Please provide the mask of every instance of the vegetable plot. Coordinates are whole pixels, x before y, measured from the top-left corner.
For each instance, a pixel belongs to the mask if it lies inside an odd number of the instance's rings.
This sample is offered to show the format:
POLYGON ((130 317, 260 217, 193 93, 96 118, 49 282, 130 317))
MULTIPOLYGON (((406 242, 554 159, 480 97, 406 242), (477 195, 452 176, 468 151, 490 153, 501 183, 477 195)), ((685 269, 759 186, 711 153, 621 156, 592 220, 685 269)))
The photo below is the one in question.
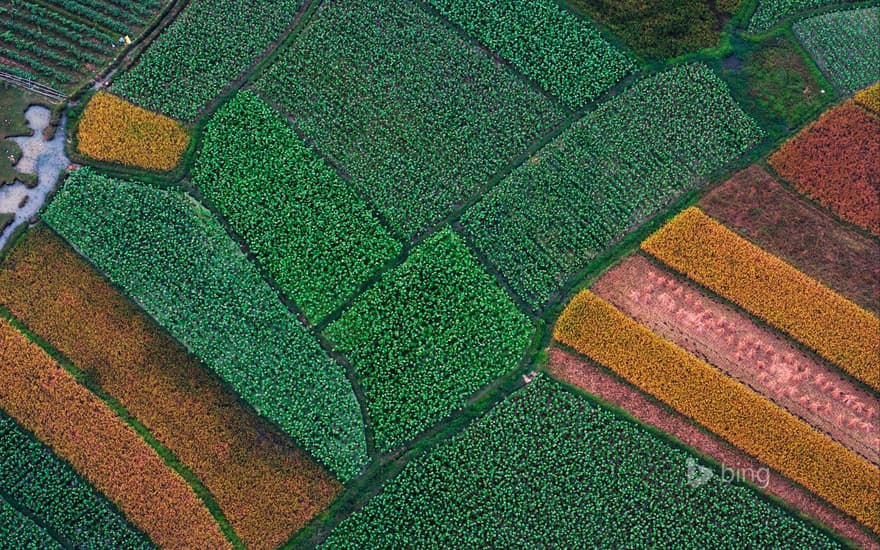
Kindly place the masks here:
POLYGON ((360 296, 339 320, 329 326, 326 333, 352 361, 363 384, 379 450, 388 451, 410 439, 464 404, 464 400, 484 385, 516 368, 530 339, 533 327, 455 233, 446 228, 413 250, 405 262, 384 276, 376 285, 360 296))
POLYGON ((687 485, 688 462, 697 458, 648 432, 644 427, 595 405, 542 375, 456 435, 413 461, 363 508, 338 525, 322 548, 391 548, 414 547, 473 548, 582 548, 586 543, 601 548, 687 547, 692 548, 764 548, 790 545, 808 548, 836 548, 840 545, 814 527, 776 507, 745 486, 722 482, 717 475, 698 488, 687 485))
POLYGON ((817 63, 844 92, 850 93, 876 82, 880 77, 880 40, 877 35, 880 30, 880 7, 858 9, 832 12, 800 21, 793 25, 793 31, 817 63))
POLYGON ((144 107, 184 121, 193 121, 201 110, 247 69, 272 42, 278 40, 289 26, 293 24, 301 0, 191 0, 181 13, 143 53, 134 67, 116 78, 111 90, 144 107))
POLYGON ((281 288, 313 322, 320 321, 388 261, 399 254, 401 246, 380 223, 354 191, 338 174, 298 137, 287 121, 252 92, 246 91, 238 95, 215 114, 204 133, 204 142, 193 172, 193 181, 242 237, 281 288))
POLYGON ((389 2, 385 0, 329 0, 321 3, 303 30, 285 48, 255 86, 266 99, 279 105, 298 129, 346 173, 379 210, 402 239, 421 232, 447 216, 456 206, 482 189, 489 179, 564 116, 558 107, 542 94, 534 91, 483 50, 469 43, 411 2, 389 2))
POLYGON ((769 30, 776 26, 782 19, 794 16, 806 10, 828 6, 835 4, 841 3, 841 0, 758 0, 756 9, 749 22, 748 31, 754 33, 761 33, 769 30))
POLYGON ((592 100, 635 69, 634 61, 605 40, 587 20, 577 17, 554 0, 533 0, 529 2, 510 0, 428 0, 441 12, 487 47, 512 63, 572 109, 576 109, 592 100))
POLYGON ((734 103, 723 83, 704 65, 683 65, 643 80, 578 121, 511 174, 461 218, 466 231, 524 301, 540 310, 570 278, 624 235, 668 206, 676 197, 700 184, 702 179, 751 147, 763 135, 757 124, 734 103))
MULTIPOLYGON (((115 509, 103 494, 99 492, 50 449, 27 432, 0 409, 0 491, 38 516, 43 523, 62 535, 77 548, 122 548, 135 550, 155 548, 146 536, 128 523, 115 509)), ((0 541, 8 542, 3 533, 3 521, 0 521, 0 541)), ((13 542, 12 548, 18 548, 13 542)))
POLYGON ((291 314, 211 213, 185 195, 100 176, 87 168, 72 173, 44 214, 44 219, 141 305, 157 321, 205 362, 257 411, 278 424, 293 439, 345 480, 358 472, 367 461, 362 419, 354 393, 341 366, 332 361, 300 322, 291 314))

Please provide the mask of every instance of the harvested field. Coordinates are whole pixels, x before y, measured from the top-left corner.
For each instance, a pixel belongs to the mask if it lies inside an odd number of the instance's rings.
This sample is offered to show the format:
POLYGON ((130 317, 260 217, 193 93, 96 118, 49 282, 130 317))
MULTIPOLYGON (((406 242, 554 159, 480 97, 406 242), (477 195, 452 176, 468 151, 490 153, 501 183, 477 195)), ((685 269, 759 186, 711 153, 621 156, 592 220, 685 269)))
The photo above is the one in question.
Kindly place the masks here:
POLYGON ((852 102, 848 103, 829 111, 786 143, 770 157, 769 163, 780 176, 790 182, 801 192, 821 203, 843 219, 867 229, 876 235, 880 235, 880 165, 877 161, 880 156, 880 118, 866 109, 852 102))
MULTIPOLYGON (((592 362, 553 345, 549 350, 549 359, 547 370, 553 377, 580 388, 626 410, 640 421, 670 434, 683 443, 715 459, 727 467, 740 471, 755 471, 767 467, 722 439, 699 428, 685 416, 665 407, 654 399, 597 366, 592 362)), ((867 550, 880 550, 880 544, 855 521, 803 488, 773 471, 769 477, 764 491, 781 499, 798 511, 818 519, 842 535, 860 544, 867 550)))
POLYGON ((659 336, 630 318, 591 292, 583 291, 572 300, 559 319, 554 330, 554 338, 612 370, 641 389, 651 394, 769 466, 813 491, 880 535, 880 476, 877 467, 713 367, 659 336))
POLYGON ((776 332, 760 325, 738 310, 704 294, 698 287, 685 279, 655 265, 644 256, 634 255, 609 271, 593 285, 592 291, 661 336, 709 363, 876 464, 880 464, 880 402, 875 394, 862 388, 848 377, 842 376, 837 369, 807 354, 776 332))
POLYGON ((641 248, 675 269, 803 343, 856 378, 880 391, 880 319, 774 256, 743 239, 696 208, 688 208, 642 243, 641 248))
POLYGON ((736 174, 699 201, 703 211, 736 231, 742 236, 874 313, 880 313, 880 243, 846 227, 821 209, 788 191, 760 166, 754 165, 736 174))
POLYGON ((0 377, 4 382, 0 395, 0 407, 72 465, 77 471, 116 504, 127 517, 161 547, 172 549, 209 549, 232 548, 209 511, 183 479, 167 466, 147 443, 103 402, 81 385, 38 346, 30 342, 5 320, 0 320, 0 377))
POLYGON ((49 229, 41 226, 28 233, 8 256, 0 273, 0 303, 88 374, 152 432, 153 436, 195 473, 212 494, 231 525, 249 549, 277 548, 327 505, 342 488, 323 469, 249 411, 198 362, 104 280, 49 229))

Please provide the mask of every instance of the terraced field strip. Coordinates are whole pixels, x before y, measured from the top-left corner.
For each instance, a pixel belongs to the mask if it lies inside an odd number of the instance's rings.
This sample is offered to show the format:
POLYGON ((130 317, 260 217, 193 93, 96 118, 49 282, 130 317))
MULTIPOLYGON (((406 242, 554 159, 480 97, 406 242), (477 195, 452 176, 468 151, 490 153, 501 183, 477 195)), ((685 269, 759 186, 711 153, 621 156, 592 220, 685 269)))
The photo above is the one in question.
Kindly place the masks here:
POLYGON ((841 376, 839 370, 801 351, 784 337, 754 322, 741 312, 707 295, 687 280, 655 265, 643 255, 635 254, 604 274, 591 288, 593 292, 659 335, 712 365, 874 463, 880 465, 880 397, 863 389, 849 377, 841 376))
POLYGON ((880 155, 880 118, 874 113, 850 101, 825 113, 817 120, 788 141, 768 159, 768 163, 781 177, 791 183, 795 188, 829 209, 842 219, 866 229, 875 235, 880 236, 880 164, 876 160, 880 155))
POLYGON ((880 319, 781 260, 740 237, 693 206, 681 213, 642 243, 642 249, 683 274, 798 340, 854 377, 880 391, 880 319))
POLYGON ((804 486, 880 535, 880 470, 869 462, 701 360, 655 334, 591 292, 583 291, 574 298, 557 321, 554 331, 556 339, 615 372, 620 376, 784 475, 804 486))
POLYGON ((4 261, 0 276, 0 303, 85 372, 144 425, 158 441, 191 470, 207 488, 246 547, 260 550, 278 547, 330 503, 342 488, 326 471, 241 404, 236 395, 226 389, 178 344, 100 277, 98 273, 48 229, 40 225, 24 236, 4 261))
POLYGON ((354 477, 368 462, 362 414, 343 367, 332 360, 317 339, 287 307, 214 215, 191 197, 178 191, 162 190, 136 182, 113 179, 84 168, 71 173, 42 216, 45 222, 95 265, 164 328, 190 350, 262 416, 275 423, 301 447, 344 481, 354 477))
POLYGON ((738 173, 706 195, 699 203, 701 209, 759 247, 775 255, 876 315, 880 312, 880 243, 845 226, 823 209, 797 196, 781 185, 759 165, 754 165, 738 173))
MULTIPOLYGON (((738 472, 752 472, 755 477, 768 466, 752 458, 723 439, 700 428, 685 416, 663 405, 655 399, 616 377, 589 360, 554 345, 548 349, 549 359, 546 369, 551 376, 581 389, 621 408, 642 422, 670 434, 681 442, 714 459, 726 467, 738 472)), ((872 536, 857 522, 813 494, 772 470, 763 485, 764 479, 750 479, 768 493, 781 499, 795 510, 818 519, 845 537, 857 543, 867 550, 880 550, 880 542, 872 536)))
POLYGON ((205 548, 209 549, 232 548, 209 511, 183 479, 166 465, 156 452, 129 426, 102 401, 82 386, 63 368, 35 344, 31 343, 5 320, 0 320, 0 375, 5 383, 0 397, 0 407, 54 450, 115 503, 130 520, 142 529, 161 547, 173 549, 205 548))

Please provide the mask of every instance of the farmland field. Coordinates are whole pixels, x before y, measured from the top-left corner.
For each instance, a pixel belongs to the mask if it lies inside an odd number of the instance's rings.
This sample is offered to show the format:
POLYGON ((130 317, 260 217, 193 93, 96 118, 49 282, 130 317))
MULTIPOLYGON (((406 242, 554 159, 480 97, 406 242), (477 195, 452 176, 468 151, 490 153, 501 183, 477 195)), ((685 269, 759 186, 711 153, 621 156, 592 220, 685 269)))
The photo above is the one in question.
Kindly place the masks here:
POLYGON ((0 5, 0 70, 28 80, 35 80, 64 91, 72 90, 104 66, 124 48, 119 39, 125 34, 134 39, 167 2, 163 0, 117 0, 112 2, 100 0, 54 0, 43 2, 31 0, 1 0, 0 5))
POLYGON ((635 68, 633 61, 606 41, 587 21, 579 18, 552 0, 542 0, 525 3, 509 0, 501 2, 494 0, 471 1, 459 0, 428 0, 432 5, 490 49, 509 61, 574 110, 594 99, 635 68))
POLYGON ((280 39, 285 30, 294 23, 301 0, 191 0, 180 15, 140 57, 136 65, 114 80, 111 90, 139 105, 183 121, 193 121, 200 111, 245 71, 272 42, 280 39))
POLYGON ((446 229, 432 236, 411 252, 406 261, 389 273, 375 286, 359 297, 340 319, 328 327, 327 334, 352 361, 364 386, 378 447, 382 451, 391 450, 464 404, 464 400, 482 386, 514 369, 521 359, 532 333, 531 324, 512 302, 453 231, 446 229))
POLYGON ((628 46, 641 55, 660 58, 674 57, 703 48, 718 46, 720 32, 724 24, 739 8, 740 0, 723 0, 712 2, 704 0, 649 0, 645 1, 629 0, 566 0, 574 9, 589 15, 607 26, 624 40, 628 46))
POLYGON ((28 548, 44 550, 62 550, 62 545, 46 531, 32 520, 15 509, 10 503, 0 496, 0 540, 10 548, 28 548))
POLYGON ((768 159, 769 164, 782 178, 790 182, 801 192, 816 200, 843 219, 869 230, 876 235, 880 235, 880 165, 874 160, 880 157, 880 118, 851 101, 825 113, 816 121, 790 140, 768 159))
POLYGON ((877 38, 877 33, 880 28, 880 7, 836 11, 800 21, 794 24, 793 31, 819 65, 840 88, 849 93, 869 85, 880 79, 880 42, 877 38))
POLYGON ((364 508, 339 525, 322 548, 365 548, 439 545, 447 548, 494 547, 533 547, 576 548, 588 539, 600 547, 677 545, 699 547, 768 547, 784 543, 817 548, 836 548, 836 543, 803 522, 783 514, 743 486, 722 483, 718 478, 696 491, 680 481, 690 456, 637 425, 564 390, 542 375, 460 433, 409 464, 405 470, 364 508))
POLYGON ((236 396, 222 387, 173 340, 167 337, 48 229, 42 227, 27 234, 5 260, 5 269, 0 272, 0 303, 61 352, 139 420, 157 440, 193 471, 210 491, 238 535, 249 548, 266 549, 279 546, 329 503, 341 488, 325 471, 236 402, 236 396))
POLYGON ((700 200, 701 209, 760 247, 777 256, 875 314, 880 313, 880 243, 843 226, 827 213, 788 191, 759 166, 753 166, 738 173, 700 200))
POLYGON ((643 80, 578 121, 522 165, 462 216, 462 225, 479 250, 483 252, 525 302, 539 310, 572 276, 626 233, 670 205, 678 196, 699 185, 703 178, 749 148, 761 137, 761 129, 731 100, 723 83, 704 65, 684 65, 643 80), (665 119, 662 125, 650 122, 659 116, 665 119))
POLYGON ((84 168, 72 174, 44 216, 49 225, 106 273, 168 331, 178 338, 259 412, 279 425, 284 431, 338 475, 346 479, 358 471, 366 459, 362 419, 352 388, 342 368, 330 359, 303 325, 288 311, 212 215, 187 195, 108 178, 84 168))
MULTIPOLYGON (((139 549, 149 549, 155 547, 144 534, 129 524, 107 499, 57 455, 27 432, 4 412, 0 412, 0 493, 21 507, 31 511, 46 526, 57 533, 61 533, 68 542, 79 547, 109 547, 139 549)), ((1 532, 0 541, 8 541, 1 532)))
POLYGON ((596 396, 602 400, 622 408, 638 420, 671 435, 686 445, 720 462, 729 468, 744 472, 752 472, 754 482, 761 485, 768 493, 781 499, 798 511, 819 519, 843 535, 867 548, 875 546, 874 540, 857 522, 802 487, 779 475, 774 475, 761 463, 752 458, 723 439, 700 428, 685 416, 671 409, 584 357, 565 350, 554 344, 548 350, 547 372, 553 377, 596 396), (761 478, 761 472, 768 474, 765 478, 761 478))
POLYGON ((238 95, 218 112, 207 126, 205 138, 194 172, 194 183, 245 240, 278 284, 312 321, 320 321, 388 261, 400 253, 401 247, 346 182, 298 137, 287 121, 252 92, 246 91, 238 95))
POLYGON ((758 33, 767 31, 776 26, 779 22, 785 18, 795 16, 801 12, 810 9, 825 7, 841 3, 841 0, 758 0, 756 9, 751 18, 748 27, 749 32, 758 33))
POLYGON ((690 282, 652 263, 644 256, 634 255, 605 273, 591 288, 593 292, 659 335, 712 365, 872 462, 880 465, 880 399, 831 366, 802 351, 779 334, 754 322, 742 313, 707 295, 690 282))
POLYGON ((877 113, 880 113, 880 81, 871 86, 857 92, 854 97, 857 102, 877 113))
POLYGON ((559 107, 524 83, 484 51, 466 41, 409 2, 386 2, 379 0, 329 0, 322 3, 305 28, 287 46, 255 85, 263 96, 287 112, 296 127, 338 166, 377 208, 402 239, 421 232, 451 213, 454 207, 479 191, 490 178, 563 117, 559 107))
POLYGON ((0 320, 0 375, 4 381, 4 391, 0 398, 0 407, 55 451, 116 504, 127 517, 162 548, 231 548, 210 512, 178 473, 169 468, 155 451, 127 424, 103 402, 81 385, 38 346, 30 342, 5 320, 0 320))
POLYGON ((695 208, 688 208, 643 242, 642 249, 678 271, 790 335, 876 390, 880 390, 880 341, 875 336, 880 333, 880 319, 774 256, 755 246, 695 208), (814 308, 818 306, 823 315, 816 315, 814 308))
POLYGON ((874 531, 880 534, 880 480, 873 465, 741 384, 732 380, 708 364, 655 334, 589 291, 582 291, 570 302, 554 328, 554 338, 615 372, 622 377, 779 472, 814 492, 874 531))

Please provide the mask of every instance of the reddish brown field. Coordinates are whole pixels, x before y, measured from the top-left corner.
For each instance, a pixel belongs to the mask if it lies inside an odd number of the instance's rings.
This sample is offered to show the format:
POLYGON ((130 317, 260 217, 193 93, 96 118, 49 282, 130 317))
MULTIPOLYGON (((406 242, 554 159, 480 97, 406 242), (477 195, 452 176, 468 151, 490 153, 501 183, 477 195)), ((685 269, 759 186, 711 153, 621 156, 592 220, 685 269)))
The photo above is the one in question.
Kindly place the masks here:
POLYGON ((593 292, 611 303, 627 315, 756 391, 875 464, 880 464, 880 400, 871 392, 864 390, 833 367, 807 354, 777 333, 756 323, 743 313, 705 294, 691 282, 655 265, 644 256, 635 254, 609 271, 591 287, 593 292))
POLYGON ((277 548, 331 502, 342 488, 327 472, 237 403, 235 396, 226 390, 177 344, 118 293, 51 231, 40 226, 27 234, 9 255, 0 274, 0 302, 26 325, 58 349, 116 399, 200 479, 214 497, 230 524, 249 549, 277 548))
MULTIPOLYGON (((635 388, 603 370, 590 361, 553 346, 549 350, 548 372, 556 378, 580 388, 626 410, 639 420, 670 434, 683 443, 735 470, 756 470, 767 467, 723 440, 698 428, 684 416, 665 407, 635 388)), ((880 543, 861 528, 858 523, 806 490, 774 471, 769 477, 768 485, 764 490, 769 494, 779 498, 800 512, 818 519, 842 535, 869 550, 880 550, 880 543)))
POLYGON ((29 341, 6 320, 0 320, 0 407, 68 462, 84 477, 116 504, 129 520, 139 527, 160 547, 172 549, 221 549, 232 548, 209 511, 187 483, 127 424, 101 400, 80 384, 39 347, 29 341))
POLYGON ((757 245, 774 254, 875 314, 880 313, 880 243, 846 227, 821 209, 791 193, 758 165, 753 165, 732 177, 701 200, 700 205, 703 210, 757 245))
POLYGON ((779 175, 791 183, 799 190, 827 207, 842 218, 867 229, 876 235, 880 235, 880 161, 880 118, 851 101, 826 113, 820 119, 799 133, 770 157, 769 163, 779 175))

